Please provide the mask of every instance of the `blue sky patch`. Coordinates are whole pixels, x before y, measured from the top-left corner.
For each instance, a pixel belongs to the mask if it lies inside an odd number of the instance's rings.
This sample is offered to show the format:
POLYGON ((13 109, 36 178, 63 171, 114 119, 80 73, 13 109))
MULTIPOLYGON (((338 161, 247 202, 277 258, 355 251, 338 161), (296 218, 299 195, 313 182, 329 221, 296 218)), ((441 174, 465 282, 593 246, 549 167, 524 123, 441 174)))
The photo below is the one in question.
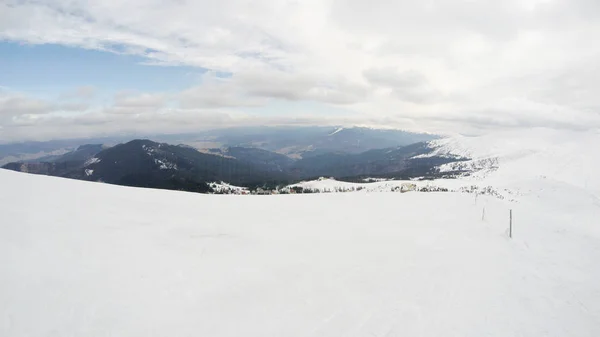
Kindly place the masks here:
POLYGON ((148 60, 138 56, 118 54, 107 52, 47 44, 41 45, 33 45, 8 42, 0 42, 0 85, 14 91, 26 92, 39 97, 55 97, 76 87, 93 85, 102 93, 107 94, 125 90, 131 90, 147 92, 162 92, 179 91, 200 83, 202 74, 206 72, 205 69, 183 66, 157 66, 142 64, 148 60))

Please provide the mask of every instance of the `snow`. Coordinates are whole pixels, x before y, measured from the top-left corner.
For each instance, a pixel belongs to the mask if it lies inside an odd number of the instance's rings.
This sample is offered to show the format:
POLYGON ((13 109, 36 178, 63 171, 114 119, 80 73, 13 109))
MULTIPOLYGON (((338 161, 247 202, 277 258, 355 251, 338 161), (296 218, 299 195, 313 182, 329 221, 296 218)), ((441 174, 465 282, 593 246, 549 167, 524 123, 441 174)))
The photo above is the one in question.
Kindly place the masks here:
POLYGON ((94 157, 93 157, 89 159, 84 163, 84 167, 86 167, 93 164, 98 163, 102 160, 101 159, 94 157))
MULTIPOLYGON (((525 183, 534 193, 522 196, 517 204, 490 197, 456 193, 354 193, 264 196, 222 196, 122 187, 0 170, 0 336, 434 336, 600 336, 600 225, 600 204, 579 186, 552 179, 534 179, 525 183), (513 208, 514 222, 513 239, 507 238, 508 210, 513 208)), ((338 184, 324 178, 320 184, 338 184)))
POLYGON ((533 196, 552 185, 564 185, 577 190, 588 199, 600 202, 600 177, 597 173, 597 169, 600 165, 600 151, 595 151, 595 145, 600 143, 600 131, 562 131, 539 128, 533 128, 526 131, 505 131, 474 137, 456 136, 429 142, 432 152, 418 157, 442 156, 460 159, 471 158, 471 160, 453 162, 439 166, 440 172, 463 170, 469 172, 468 176, 463 176, 456 179, 444 179, 416 181, 387 180, 364 183, 351 183, 327 179, 307 181, 292 185, 321 192, 330 192, 354 190, 360 192, 390 192, 407 183, 415 183, 418 188, 433 187, 446 188, 453 191, 470 191, 474 188, 480 192, 485 189, 491 189, 498 195, 508 200, 518 201, 525 196, 533 196))
POLYGON ((342 127, 337 128, 334 132, 333 132, 328 135, 330 136, 335 135, 335 134, 344 130, 344 128, 342 127))
POLYGON ((365 182, 378 182, 387 181, 391 179, 383 178, 363 178, 365 179, 361 179, 365 182))
POLYGON ((236 194, 241 194, 246 192, 250 193, 248 189, 249 188, 232 185, 228 183, 222 181, 220 182, 215 182, 209 183, 209 186, 216 192, 230 192, 236 194))
POLYGON ((154 160, 155 164, 159 165, 159 169, 164 170, 170 169, 177 170, 177 165, 166 160, 162 160, 158 159, 155 158, 154 160))
POLYGON ((473 172, 470 177, 463 177, 459 181, 481 185, 490 185, 500 188, 506 188, 514 191, 521 190, 521 186, 532 181, 546 180, 556 183, 563 183, 579 188, 596 197, 600 197, 600 177, 597 173, 597 169, 600 165, 600 152, 595 148, 600 142, 600 131, 562 131, 540 128, 533 128, 526 131, 506 131, 475 137, 457 136, 433 141, 429 144, 434 150, 429 156, 438 155, 452 157, 469 157, 473 160, 442 165, 439 169, 443 172, 459 168, 463 168, 473 172))
POLYGON ((196 149, 198 152, 212 155, 219 156, 225 158, 233 158, 235 159, 236 158, 225 154, 224 152, 225 152, 229 149, 225 148, 221 149, 222 148, 206 148, 204 149, 196 149))
MULTIPOLYGON (((458 192, 468 189, 470 194, 472 188, 476 188, 476 192, 481 193, 484 188, 490 188, 487 186, 479 186, 468 181, 464 181, 457 179, 441 179, 433 181, 429 180, 380 180, 361 183, 339 181, 333 178, 318 178, 320 179, 309 181, 304 181, 284 187, 284 190, 289 190, 295 187, 299 187, 321 193, 355 192, 366 193, 395 192, 399 192, 410 186, 414 185, 417 190, 429 191, 442 188, 451 191, 458 192)), ((502 197, 514 200, 513 191, 496 191, 502 197)))
POLYGON ((153 156, 153 152, 154 153, 157 151, 153 147, 147 146, 144 144, 141 145, 142 149, 145 150, 147 155, 149 156, 153 156))
POLYGON ((320 192, 335 192, 340 190, 344 191, 353 190, 359 192, 390 192, 395 187, 399 187, 404 183, 411 182, 413 181, 404 181, 400 180, 388 181, 384 180, 380 181, 365 183, 359 183, 340 181, 330 178, 320 178, 320 179, 309 181, 305 181, 288 186, 288 188, 295 187, 300 187, 320 192))
POLYGON ((91 176, 93 174, 94 170, 90 169, 85 169, 85 172, 86 176, 91 176))

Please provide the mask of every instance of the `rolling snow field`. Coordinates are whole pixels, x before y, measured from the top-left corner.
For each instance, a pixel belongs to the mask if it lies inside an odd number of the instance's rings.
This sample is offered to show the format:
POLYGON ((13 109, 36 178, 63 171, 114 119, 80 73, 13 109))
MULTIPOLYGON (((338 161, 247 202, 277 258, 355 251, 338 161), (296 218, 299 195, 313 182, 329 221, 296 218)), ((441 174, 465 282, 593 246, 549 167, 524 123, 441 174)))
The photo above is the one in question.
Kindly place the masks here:
POLYGON ((514 202, 462 193, 344 193, 266 196, 220 196, 113 186, 0 170, 0 336, 428 336, 600 336, 600 207, 595 196, 571 185, 547 180, 531 181, 531 193, 514 202), (509 208, 514 210, 513 239, 508 238, 509 208))

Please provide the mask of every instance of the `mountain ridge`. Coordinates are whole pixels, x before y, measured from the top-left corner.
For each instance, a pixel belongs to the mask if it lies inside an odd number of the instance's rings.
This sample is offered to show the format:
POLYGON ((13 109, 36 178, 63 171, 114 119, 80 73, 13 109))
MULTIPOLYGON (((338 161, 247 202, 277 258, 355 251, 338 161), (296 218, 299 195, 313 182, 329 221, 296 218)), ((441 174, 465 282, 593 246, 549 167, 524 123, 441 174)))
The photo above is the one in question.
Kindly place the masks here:
POLYGON ((175 145, 160 143, 145 139, 137 139, 108 148, 98 145, 83 146, 74 151, 53 159, 49 162, 31 163, 9 163, 3 167, 17 171, 57 176, 90 181, 97 181, 119 185, 200 191, 207 191, 205 184, 215 181, 225 181, 234 185, 255 186, 281 184, 323 176, 342 178, 364 176, 413 177, 435 174, 434 166, 448 162, 448 159, 438 157, 417 159, 412 158, 428 151, 427 143, 420 143, 383 149, 375 149, 356 154, 340 152, 321 154, 295 160, 285 155, 257 148, 231 147, 200 151, 188 145, 175 145))

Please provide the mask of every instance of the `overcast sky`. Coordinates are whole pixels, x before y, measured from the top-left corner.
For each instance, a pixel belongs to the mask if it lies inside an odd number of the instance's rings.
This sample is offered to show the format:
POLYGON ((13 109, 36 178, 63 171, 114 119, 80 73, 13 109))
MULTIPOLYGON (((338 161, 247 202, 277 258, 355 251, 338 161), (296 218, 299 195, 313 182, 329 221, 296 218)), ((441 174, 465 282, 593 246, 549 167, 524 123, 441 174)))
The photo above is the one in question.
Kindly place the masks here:
POLYGON ((577 130, 600 129, 600 0, 513 0, 493 1, 423 0, 304 0, 290 1, 258 0, 89 0, 0 0, 0 142, 105 135, 132 132, 179 132, 226 126, 291 124, 364 125, 440 133, 483 133, 499 129, 541 127, 577 130))

